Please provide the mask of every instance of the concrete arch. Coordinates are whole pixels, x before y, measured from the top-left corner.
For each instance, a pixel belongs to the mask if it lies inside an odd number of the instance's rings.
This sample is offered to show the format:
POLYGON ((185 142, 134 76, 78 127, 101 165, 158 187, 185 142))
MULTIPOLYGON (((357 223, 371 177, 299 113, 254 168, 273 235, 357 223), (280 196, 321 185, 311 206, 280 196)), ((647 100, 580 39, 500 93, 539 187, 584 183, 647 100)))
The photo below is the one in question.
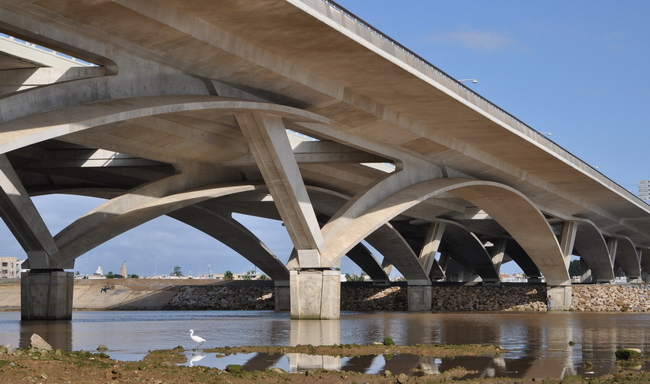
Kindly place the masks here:
MULTIPOLYGON (((205 203, 199 203, 167 213, 168 216, 197 229, 226 245, 258 267, 274 281, 288 281, 289 273, 286 267, 270 250, 265 244, 245 227, 228 215, 218 212, 205 203)), ((38 195, 54 194, 58 193, 101 198, 106 199, 120 197, 125 190, 111 189, 84 188, 82 189, 59 189, 46 191, 40 190, 38 195)))
POLYGON ((157 199, 131 208, 120 214, 112 215, 94 227, 89 228, 79 235, 72 237, 68 236, 66 244, 61 244, 59 248, 65 259, 71 261, 80 255, 114 237, 126 231, 154 218, 203 201, 221 196, 256 189, 257 185, 249 184, 225 183, 191 191, 179 193, 157 199))
POLYGON ((542 274, 537 266, 534 262, 526 252, 516 241, 512 240, 507 240, 505 251, 505 254, 515 262, 522 270, 527 277, 531 280, 538 280, 541 278, 542 274))
MULTIPOLYGON (((559 244, 550 226, 542 214, 524 195, 512 188, 498 183, 461 178, 445 178, 421 182, 400 190, 364 212, 346 214, 340 215, 346 219, 346 223, 339 231, 327 233, 326 242, 327 253, 324 258, 324 265, 334 263, 348 250, 384 223, 409 208, 425 200, 445 192, 449 192, 470 202, 484 210, 518 241, 538 266, 549 284, 558 285, 571 283, 568 274, 559 244)), ((326 231, 329 222, 323 230, 326 231)))
POLYGON ((281 262, 265 244, 245 227, 228 215, 221 214, 200 203, 168 213, 167 215, 199 230, 214 238, 232 249, 258 267, 274 281, 289 282, 289 272, 285 265, 281 262))
POLYGON ((435 220, 447 224, 441 240, 441 248, 444 248, 446 252, 449 252, 451 257, 455 259, 465 268, 473 269, 481 277, 483 281, 499 281, 499 275, 493 264, 490 256, 480 240, 471 232, 461 224, 448 220, 435 220))
POLYGON ((104 125, 142 117, 178 112, 218 109, 230 112, 245 111, 263 112, 299 121, 310 121, 328 124, 329 119, 313 113, 295 108, 275 104, 249 101, 212 96, 186 95, 173 95, 169 96, 155 96, 101 101, 82 105, 73 106, 16 119, 0 124, 0 153, 4 153, 33 144, 58 137, 104 125))
POLYGON ((610 257, 606 241, 599 230, 591 221, 584 219, 575 220, 578 224, 576 232, 574 247, 577 252, 591 270, 593 276, 596 281, 614 281, 615 277, 612 261, 610 257))
MULTIPOLYGON (((422 268, 417 256, 399 232, 390 223, 386 223, 363 239, 384 256, 383 266, 391 265, 395 267, 403 276, 408 281, 414 283, 428 283, 430 281, 426 273, 422 268)), ((312 193, 319 193, 328 195, 328 204, 322 203, 327 201, 323 199, 312 199, 315 209, 331 217, 352 198, 341 193, 320 187, 307 186, 308 191, 312 193)), ((442 279, 443 274, 438 265, 436 264, 433 275, 442 279)))
POLYGON ((352 261, 365 271, 373 281, 388 281, 389 277, 384 270, 378 263, 370 250, 361 243, 359 243, 350 250, 347 254, 351 261, 352 261))
POLYGON ((628 279, 636 279, 641 277, 641 266, 639 256, 633 242, 629 238, 621 236, 612 237, 617 240, 616 254, 614 260, 624 271, 628 279))

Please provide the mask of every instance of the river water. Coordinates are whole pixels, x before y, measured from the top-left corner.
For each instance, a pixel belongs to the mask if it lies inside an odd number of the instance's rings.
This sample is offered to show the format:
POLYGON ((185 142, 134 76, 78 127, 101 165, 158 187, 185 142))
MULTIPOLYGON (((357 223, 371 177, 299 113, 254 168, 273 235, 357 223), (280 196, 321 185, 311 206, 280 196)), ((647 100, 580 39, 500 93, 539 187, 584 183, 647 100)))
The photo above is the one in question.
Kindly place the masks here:
POLYGON ((396 374, 418 367, 428 373, 438 373, 457 366, 477 371, 477 376, 503 376, 533 378, 556 378, 571 374, 582 374, 585 378, 611 373, 615 366, 614 352, 620 348, 639 348, 645 352, 650 351, 649 314, 639 313, 521 312, 460 312, 438 313, 376 312, 341 312, 341 320, 291 320, 287 312, 259 311, 93 311, 74 312, 72 321, 20 322, 20 312, 0 312, 0 344, 27 347, 32 333, 38 333, 56 349, 95 351, 100 344, 107 345, 110 357, 120 360, 139 360, 152 350, 173 348, 180 345, 187 350, 188 364, 223 368, 228 364, 242 364, 248 369, 280 368, 290 371, 318 368, 354 370, 369 373, 381 373, 385 368, 396 374), (285 346, 301 344, 368 344, 390 337, 399 345, 430 344, 498 344, 509 351, 499 358, 461 357, 450 359, 426 358, 408 355, 343 358, 294 354, 281 355, 241 354, 218 358, 215 354, 203 353, 202 349, 227 346, 285 346), (208 341, 197 351, 191 351, 197 346, 189 337, 190 328, 208 341))

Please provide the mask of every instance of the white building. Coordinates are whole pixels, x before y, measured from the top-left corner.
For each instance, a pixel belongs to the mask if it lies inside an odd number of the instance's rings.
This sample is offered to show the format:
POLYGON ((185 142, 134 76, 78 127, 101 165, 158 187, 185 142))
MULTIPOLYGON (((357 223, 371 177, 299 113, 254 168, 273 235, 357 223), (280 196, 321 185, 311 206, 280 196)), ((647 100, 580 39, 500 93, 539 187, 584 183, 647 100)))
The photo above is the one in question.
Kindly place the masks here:
POLYGON ((0 257, 0 278, 19 278, 20 274, 22 261, 14 257, 0 257))

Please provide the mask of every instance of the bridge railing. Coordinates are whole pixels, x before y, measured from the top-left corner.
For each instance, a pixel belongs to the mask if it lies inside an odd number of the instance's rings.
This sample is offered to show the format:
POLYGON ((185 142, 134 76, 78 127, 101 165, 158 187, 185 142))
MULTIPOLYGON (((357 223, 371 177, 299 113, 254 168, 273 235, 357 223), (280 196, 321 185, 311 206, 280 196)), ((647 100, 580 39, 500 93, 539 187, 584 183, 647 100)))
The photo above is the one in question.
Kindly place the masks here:
POLYGON ((632 193, 604 175, 595 168, 576 157, 541 133, 480 95, 433 65, 423 58, 386 35, 352 13, 334 2, 329 0, 299 0, 334 22, 389 54, 407 64, 450 90, 463 99, 509 126, 523 133, 528 137, 547 148, 551 153, 561 153, 563 159, 575 167, 597 179, 605 185, 621 194, 629 197, 646 210, 648 205, 632 193))

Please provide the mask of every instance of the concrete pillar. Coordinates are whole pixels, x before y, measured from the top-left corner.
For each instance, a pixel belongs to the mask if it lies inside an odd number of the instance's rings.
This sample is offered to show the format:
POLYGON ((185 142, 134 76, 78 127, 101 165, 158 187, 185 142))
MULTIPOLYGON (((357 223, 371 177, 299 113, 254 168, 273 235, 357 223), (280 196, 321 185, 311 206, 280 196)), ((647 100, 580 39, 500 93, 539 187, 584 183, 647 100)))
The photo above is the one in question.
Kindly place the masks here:
POLYGON ((585 258, 580 258, 580 282, 583 283, 590 283, 594 281, 593 275, 591 270, 584 259, 585 258))
POLYGON ((570 263, 570 259, 572 254, 578 227, 578 223, 574 221, 568 221, 564 223, 561 236, 560 243, 561 250, 564 258, 565 263, 565 267, 568 269, 570 263))
POLYGON ((548 286, 547 288, 548 311, 565 311, 570 309, 572 302, 572 287, 569 285, 565 285, 561 286, 548 286))
POLYGON ((409 285, 407 290, 408 304, 408 311, 430 311, 432 308, 432 285, 409 285))
POLYGON ((73 291, 74 275, 72 272, 66 272, 62 270, 32 270, 21 275, 21 320, 70 320, 72 316, 73 291))
POLYGON ((320 270, 314 269, 308 270, 290 270, 290 287, 291 319, 306 319, 335 320, 340 318, 340 271, 325 269, 320 270))
POLYGON ((274 291, 275 311, 286 311, 290 310, 291 306, 290 295, 290 283, 287 281, 275 281, 274 291))
POLYGON ((424 243, 419 256, 419 260, 422 267, 426 274, 429 275, 435 262, 435 257, 437 252, 446 227, 446 223, 434 222, 430 226, 427 232, 424 243))

